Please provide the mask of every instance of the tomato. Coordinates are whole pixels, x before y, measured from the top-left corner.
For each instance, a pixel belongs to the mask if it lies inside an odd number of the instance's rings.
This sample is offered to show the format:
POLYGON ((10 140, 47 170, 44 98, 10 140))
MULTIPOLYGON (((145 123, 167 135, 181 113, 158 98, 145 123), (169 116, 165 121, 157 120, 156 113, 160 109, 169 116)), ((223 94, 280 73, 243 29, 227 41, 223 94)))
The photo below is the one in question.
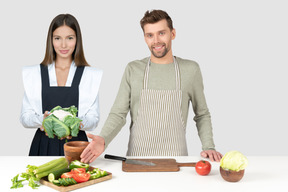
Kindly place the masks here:
POLYGON ((73 174, 72 172, 65 172, 67 173, 63 173, 61 176, 61 178, 72 178, 73 174))
POLYGON ((75 168, 70 171, 74 174, 85 173, 86 173, 86 169, 84 168, 75 168))
POLYGON ((211 165, 208 161, 202 160, 197 162, 195 167, 196 171, 199 175, 208 175, 210 173, 211 169, 211 165))
POLYGON ((61 178, 72 178, 78 183, 84 182, 89 180, 90 176, 90 174, 88 173, 86 173, 86 169, 84 168, 75 168, 73 169, 69 172, 63 173, 61 176, 61 178))
POLYGON ((90 174, 88 173, 79 173, 77 174, 73 174, 73 176, 72 176, 74 180, 78 183, 84 182, 89 180, 90 176, 90 174))

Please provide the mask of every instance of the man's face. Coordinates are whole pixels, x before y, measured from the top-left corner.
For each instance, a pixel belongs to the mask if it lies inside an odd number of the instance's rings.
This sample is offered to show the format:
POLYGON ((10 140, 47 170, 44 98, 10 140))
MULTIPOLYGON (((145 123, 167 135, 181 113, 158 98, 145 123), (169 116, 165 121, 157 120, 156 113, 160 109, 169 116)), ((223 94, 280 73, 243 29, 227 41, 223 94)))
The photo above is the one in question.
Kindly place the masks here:
POLYGON ((161 58, 166 57, 167 53, 171 52, 171 47, 172 41, 175 37, 176 33, 174 28, 172 31, 171 31, 165 19, 164 19, 152 24, 148 24, 144 25, 144 35, 146 43, 148 46, 153 56, 157 58, 161 58))

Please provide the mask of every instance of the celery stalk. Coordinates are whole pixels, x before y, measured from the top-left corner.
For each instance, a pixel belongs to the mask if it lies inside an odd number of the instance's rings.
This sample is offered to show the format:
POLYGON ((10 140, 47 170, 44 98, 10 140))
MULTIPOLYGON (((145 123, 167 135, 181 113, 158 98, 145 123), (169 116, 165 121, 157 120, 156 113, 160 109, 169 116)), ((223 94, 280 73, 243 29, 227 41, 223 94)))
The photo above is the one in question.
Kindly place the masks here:
POLYGON ((68 163, 67 161, 63 156, 62 158, 56 159, 48 162, 40 166, 32 172, 34 172, 36 174, 43 172, 48 171, 56 167, 57 165, 64 164, 66 163, 68 167, 68 163))
POLYGON ((68 163, 69 162, 65 161, 62 163, 57 165, 52 168, 42 172, 36 174, 36 178, 41 179, 43 177, 47 176, 51 173, 57 170, 63 169, 68 167, 68 163))

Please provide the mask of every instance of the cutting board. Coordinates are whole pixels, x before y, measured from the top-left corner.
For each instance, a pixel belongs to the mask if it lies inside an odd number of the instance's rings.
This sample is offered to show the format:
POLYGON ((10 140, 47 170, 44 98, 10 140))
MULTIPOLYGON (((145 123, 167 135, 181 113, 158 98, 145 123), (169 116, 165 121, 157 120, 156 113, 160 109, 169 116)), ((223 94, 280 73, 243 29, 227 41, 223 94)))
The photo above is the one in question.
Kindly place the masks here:
POLYGON ((180 167, 184 166, 191 167, 195 167, 196 163, 179 163, 174 159, 134 159, 137 160, 151 162, 155 164, 155 166, 140 165, 134 164, 129 164, 125 163, 125 161, 122 162, 122 170, 125 172, 175 172, 180 170, 179 166, 180 167))
MULTIPOLYGON (((61 192, 66 192, 70 191, 84 187, 89 186, 93 184, 94 184, 108 180, 112 178, 112 173, 108 172, 106 173, 109 175, 92 180, 86 182, 80 183, 74 185, 66 186, 59 186, 52 184, 54 183, 49 182, 47 177, 42 178, 40 181, 41 184, 45 185, 61 192)), ((89 171, 93 170, 95 168, 93 167, 89 167, 89 171)))

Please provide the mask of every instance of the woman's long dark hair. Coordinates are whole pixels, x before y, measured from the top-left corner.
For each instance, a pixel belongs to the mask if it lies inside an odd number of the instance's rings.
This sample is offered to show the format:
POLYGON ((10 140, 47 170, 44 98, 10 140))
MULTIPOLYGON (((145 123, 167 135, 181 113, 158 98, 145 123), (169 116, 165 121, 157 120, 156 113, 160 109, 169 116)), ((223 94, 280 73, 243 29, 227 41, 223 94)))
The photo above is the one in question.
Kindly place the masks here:
POLYGON ((48 32, 46 46, 46 51, 44 59, 41 64, 42 64, 46 66, 49 64, 53 63, 54 60, 55 62, 56 57, 56 53, 53 46, 53 33, 57 28, 62 26, 65 25, 71 28, 75 31, 76 35, 76 46, 74 51, 72 55, 72 57, 74 61, 76 66, 89 66, 85 58, 83 49, 81 31, 78 22, 75 17, 69 14, 60 14, 53 19, 50 25, 48 32))

